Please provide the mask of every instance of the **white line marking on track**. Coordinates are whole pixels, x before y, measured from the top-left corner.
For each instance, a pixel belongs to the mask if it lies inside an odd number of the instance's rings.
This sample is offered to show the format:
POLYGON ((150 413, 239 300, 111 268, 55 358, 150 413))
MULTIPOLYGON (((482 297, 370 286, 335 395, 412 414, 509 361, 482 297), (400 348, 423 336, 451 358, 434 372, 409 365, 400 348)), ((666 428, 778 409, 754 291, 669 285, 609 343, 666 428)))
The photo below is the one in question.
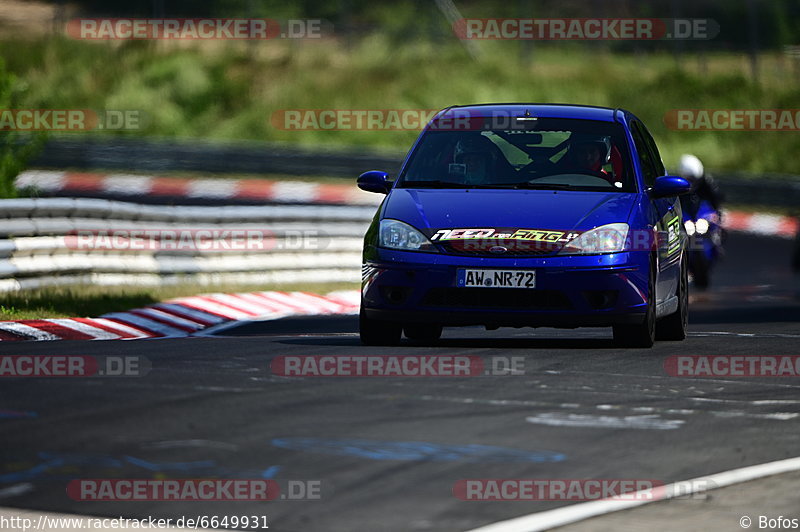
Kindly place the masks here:
POLYGON ((797 418, 800 414, 798 413, 777 412, 773 413, 765 413, 761 414, 757 413, 750 413, 738 411, 713 411, 709 413, 716 417, 725 418, 748 417, 748 418, 776 420, 785 421, 797 418))
POLYGON ((543 413, 532 416, 526 417, 526 421, 530 423, 553 426, 584 428, 619 429, 658 430, 671 430, 680 428, 686 421, 678 420, 663 419, 656 415, 640 415, 617 417, 619 416, 602 416, 582 414, 543 413))
MULTIPOLYGON (((586 375, 628 378, 659 380, 664 382, 657 384, 662 384, 670 382, 674 382, 679 379, 684 381, 688 380, 701 381, 706 384, 714 383, 725 384, 734 384, 745 386, 761 387, 765 386, 763 382, 738 379, 706 378, 699 379, 695 377, 673 377, 666 374, 660 375, 650 375, 634 373, 628 374, 591 371, 571 370, 568 374, 572 376, 581 375, 586 375)), ((775 388, 796 388, 800 387, 796 384, 783 384, 775 381, 778 378, 771 378, 770 387, 775 388)), ((665 399, 674 397, 651 393, 645 394, 639 394, 651 398, 658 398, 665 399)), ((591 388, 583 387, 581 391, 591 390, 591 388)), ((672 389, 672 393, 680 393, 679 390, 672 389)), ((606 392, 599 391, 596 393, 601 394, 606 392)))
MULTIPOLYGON (((636 413, 645 413, 659 415, 710 415, 721 418, 730 417, 740 417, 780 421, 788 421, 800 417, 800 413, 790 412, 755 412, 733 411, 705 410, 678 408, 652 407, 642 407, 631 405, 612 405, 602 404, 593 406, 599 410, 625 410, 636 413)), ((497 399, 485 399, 426 395, 412 398, 416 400, 448 402, 462 404, 515 407, 535 407, 577 409, 585 407, 579 403, 560 403, 540 401, 497 399)), ((773 401, 731 401, 756 406, 770 406, 773 401)), ((800 401, 774 401, 775 405, 796 404, 800 401)), ((625 416, 629 418, 642 418, 647 416, 625 416)), ((608 428, 604 424, 603 426, 597 428, 608 428)), ((584 408, 591 408, 590 404, 584 408)))
POLYGON ((659 499, 645 500, 644 496, 633 496, 633 500, 604 500, 581 503, 498 522, 468 531, 469 532, 539 532, 562 526, 605 514, 636 507, 681 495, 688 495, 707 491, 766 477, 800 470, 800 456, 787 459, 726 471, 685 481, 677 482, 664 487, 665 496, 659 499))
POLYGON ((23 483, 15 485, 0 489, 0 498, 7 498, 24 494, 30 492, 34 490, 33 484, 29 483, 23 483))
MULTIPOLYGON (((556 403, 550 402, 523 400, 495 399, 480 399, 438 396, 424 395, 418 399, 429 401, 439 401, 463 404, 470 404, 500 406, 513 406, 552 407, 556 406, 556 403)), ((563 403, 557 406, 564 408, 579 408, 581 405, 574 403, 563 403)))
POLYGON ((697 332, 690 332, 687 336, 698 337, 731 336, 745 338, 800 338, 800 334, 776 333, 742 333, 722 331, 699 331, 697 332))

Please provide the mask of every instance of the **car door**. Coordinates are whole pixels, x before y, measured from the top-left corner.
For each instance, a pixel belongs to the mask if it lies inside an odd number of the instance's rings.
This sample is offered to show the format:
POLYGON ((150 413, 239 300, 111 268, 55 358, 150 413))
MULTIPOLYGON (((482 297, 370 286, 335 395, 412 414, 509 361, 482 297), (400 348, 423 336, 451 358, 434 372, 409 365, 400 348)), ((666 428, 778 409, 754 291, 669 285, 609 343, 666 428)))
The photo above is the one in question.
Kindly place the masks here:
MULTIPOLYGON (((656 298, 657 304, 662 302, 671 295, 675 293, 680 276, 680 260, 681 242, 680 233, 681 221, 679 199, 676 197, 650 199, 651 219, 654 223, 658 236, 658 270, 656 292, 656 298)), ((639 157, 645 184, 648 188, 653 186, 656 178, 666 174, 660 155, 650 133, 640 121, 634 119, 631 124, 631 132, 639 157)))

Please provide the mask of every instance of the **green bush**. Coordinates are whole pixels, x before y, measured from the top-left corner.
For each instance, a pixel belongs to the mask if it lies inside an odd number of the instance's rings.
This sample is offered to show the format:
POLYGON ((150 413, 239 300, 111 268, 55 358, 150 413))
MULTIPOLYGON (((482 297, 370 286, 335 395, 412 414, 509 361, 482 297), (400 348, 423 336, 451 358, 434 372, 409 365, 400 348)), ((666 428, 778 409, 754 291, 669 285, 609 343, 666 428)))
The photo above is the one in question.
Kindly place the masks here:
MULTIPOLYGON (((24 168, 28 160, 40 149, 45 136, 41 134, 29 135, 23 135, 14 131, 0 131, 0 198, 8 198, 17 196, 17 192, 14 186, 14 179, 24 168)), ((15 76, 7 72, 4 61, 0 57, 0 111, 12 110, 17 108, 18 93, 25 87, 18 82, 15 76)))

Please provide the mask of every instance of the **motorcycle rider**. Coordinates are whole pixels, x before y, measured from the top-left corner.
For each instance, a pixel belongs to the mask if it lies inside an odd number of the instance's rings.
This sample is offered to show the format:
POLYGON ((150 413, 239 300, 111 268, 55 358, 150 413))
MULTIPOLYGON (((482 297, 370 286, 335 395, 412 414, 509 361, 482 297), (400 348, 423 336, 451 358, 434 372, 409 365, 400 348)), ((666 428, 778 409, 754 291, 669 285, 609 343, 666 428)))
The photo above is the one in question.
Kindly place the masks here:
POLYGON ((689 154, 683 154, 680 159, 678 167, 678 174, 688 180, 692 185, 692 190, 690 195, 696 195, 697 199, 696 204, 703 200, 707 201, 715 210, 719 212, 721 208, 722 201, 724 197, 717 184, 712 177, 705 172, 704 166, 700 160, 696 156, 689 154))
POLYGON ((723 197, 715 181, 707 174, 701 161, 695 155, 685 154, 680 157, 678 168, 678 173, 692 184, 691 192, 680 197, 681 206, 684 213, 698 228, 698 233, 707 237, 702 241, 692 240, 692 247, 690 251, 689 269, 693 276, 695 286, 701 289, 707 288, 709 284, 709 274, 714 260, 715 252, 717 257, 721 257, 725 254, 722 245, 725 239, 725 233, 721 226, 720 210, 723 197), (705 222, 715 222, 717 229, 713 234, 704 235, 708 227, 706 223, 706 230, 700 230, 698 216, 703 202, 707 202, 715 212, 712 218, 705 222), (712 243, 714 251, 707 257, 708 250, 704 250, 703 241, 712 243))

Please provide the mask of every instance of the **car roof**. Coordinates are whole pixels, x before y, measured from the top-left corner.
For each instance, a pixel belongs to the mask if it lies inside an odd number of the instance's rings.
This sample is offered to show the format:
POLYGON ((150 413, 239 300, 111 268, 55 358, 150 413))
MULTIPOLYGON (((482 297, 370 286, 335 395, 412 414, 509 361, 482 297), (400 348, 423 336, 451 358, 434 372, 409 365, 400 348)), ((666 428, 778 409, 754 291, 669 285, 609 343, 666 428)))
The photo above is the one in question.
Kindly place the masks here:
POLYGON ((466 112, 471 116, 481 117, 486 116, 525 116, 527 111, 532 116, 548 118, 564 118, 593 120, 613 122, 617 110, 623 115, 631 114, 623 109, 618 109, 585 105, 565 104, 518 103, 496 103, 492 104, 480 104, 460 106, 452 106, 442 110, 437 114, 437 118, 445 118, 449 115, 466 112))

